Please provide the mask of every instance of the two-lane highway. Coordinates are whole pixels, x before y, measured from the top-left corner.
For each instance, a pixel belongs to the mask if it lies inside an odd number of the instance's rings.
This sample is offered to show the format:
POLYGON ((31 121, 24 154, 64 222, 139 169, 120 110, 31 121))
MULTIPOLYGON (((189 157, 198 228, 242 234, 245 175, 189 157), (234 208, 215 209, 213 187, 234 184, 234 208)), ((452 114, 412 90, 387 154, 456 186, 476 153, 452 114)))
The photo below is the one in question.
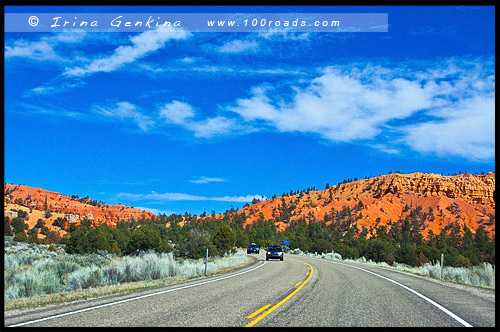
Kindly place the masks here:
POLYGON ((266 262, 261 252, 255 265, 231 273, 193 280, 152 290, 108 297, 16 313, 5 312, 5 326, 62 326, 66 327, 83 326, 196 326, 256 326, 396 326, 400 327, 413 326, 495 326, 495 300, 494 291, 482 290, 470 287, 456 286, 397 272, 364 265, 318 259, 286 254, 284 261, 274 260, 266 262))

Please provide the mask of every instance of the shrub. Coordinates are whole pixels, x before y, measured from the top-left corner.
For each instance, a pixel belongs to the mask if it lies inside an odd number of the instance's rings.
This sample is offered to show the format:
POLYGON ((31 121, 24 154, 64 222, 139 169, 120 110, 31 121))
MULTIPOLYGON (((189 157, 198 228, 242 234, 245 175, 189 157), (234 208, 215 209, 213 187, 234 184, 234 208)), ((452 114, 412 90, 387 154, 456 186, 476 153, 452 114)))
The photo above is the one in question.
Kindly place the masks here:
POLYGON ((71 273, 65 283, 65 289, 68 290, 85 289, 99 286, 103 285, 103 273, 99 267, 95 266, 89 266, 75 271, 71 273))
POLYGON ((67 275, 79 269, 81 265, 79 265, 74 262, 64 259, 58 261, 52 265, 52 269, 54 270, 56 274, 59 278, 61 281, 67 275))
POLYGON ((103 282, 105 285, 109 285, 120 284, 124 279, 124 277, 120 268, 116 266, 109 266, 111 267, 106 267, 102 269, 103 275, 103 282))
POLYGON ((334 260, 342 260, 342 256, 340 254, 333 252, 332 253, 328 253, 323 256, 325 259, 334 260))
POLYGON ((14 235, 14 240, 20 242, 27 242, 28 240, 28 239, 27 235, 23 232, 19 232, 14 235))
MULTIPOLYGON (((129 256, 119 257, 103 252, 99 254, 75 255, 48 251, 49 245, 37 245, 20 242, 5 247, 4 264, 4 296, 6 300, 54 293, 122 283, 127 282, 155 280, 167 277, 180 276, 194 277, 203 275, 205 266, 205 259, 176 261, 172 253, 140 252, 138 256, 133 257, 129 256)), ((246 254, 240 252, 234 255, 223 255, 225 257, 211 258, 208 265, 209 270, 240 264, 249 260, 246 254)))
MULTIPOLYGON (((54 274, 49 271, 41 271, 34 269, 30 269, 32 270, 21 271, 17 277, 16 283, 17 293, 17 297, 31 297, 39 295, 46 294, 54 293, 60 291, 62 287, 58 278, 54 274)), ((14 296, 14 293, 11 291, 9 296, 14 296)))

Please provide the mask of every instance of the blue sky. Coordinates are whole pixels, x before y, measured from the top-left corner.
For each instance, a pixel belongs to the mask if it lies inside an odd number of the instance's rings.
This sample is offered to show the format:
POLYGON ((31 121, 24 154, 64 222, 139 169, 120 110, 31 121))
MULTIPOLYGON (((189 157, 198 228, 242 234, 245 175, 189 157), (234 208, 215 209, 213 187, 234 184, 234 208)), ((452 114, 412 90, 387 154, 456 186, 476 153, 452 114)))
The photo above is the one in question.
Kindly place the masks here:
POLYGON ((103 13, 222 12, 388 13, 389 32, 368 33, 358 32, 329 33, 323 32, 198 33, 179 29, 138 32, 5 33, 5 109, 4 146, 5 182, 42 188, 64 194, 85 196, 111 204, 119 203, 168 214, 189 212, 195 214, 241 207, 253 199, 314 186, 322 190, 327 182, 334 185, 348 178, 382 175, 391 171, 453 174, 460 172, 482 173, 495 170, 495 132, 494 7, 410 6, 376 7, 30 7, 4 7, 6 13, 96 12, 103 13))

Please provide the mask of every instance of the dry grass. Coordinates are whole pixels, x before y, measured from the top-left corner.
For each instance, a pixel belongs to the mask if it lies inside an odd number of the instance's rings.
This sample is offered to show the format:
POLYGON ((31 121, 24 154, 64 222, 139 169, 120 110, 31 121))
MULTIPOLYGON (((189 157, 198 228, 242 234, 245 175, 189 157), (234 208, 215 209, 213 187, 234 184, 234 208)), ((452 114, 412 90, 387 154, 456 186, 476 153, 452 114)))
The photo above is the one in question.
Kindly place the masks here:
MULTIPOLYGON (((103 286, 99 287, 80 290, 76 290, 38 296, 27 298, 21 298, 4 301, 4 311, 23 310, 43 307, 51 305, 55 305, 77 301, 92 299, 98 298, 111 295, 133 292, 150 289, 183 282, 190 279, 201 278, 199 277, 177 276, 179 277, 169 277, 158 280, 133 282, 116 285, 103 286)), ((255 257, 249 256, 250 261, 238 265, 207 271, 207 276, 212 276, 233 271, 250 265, 256 262, 255 257)))

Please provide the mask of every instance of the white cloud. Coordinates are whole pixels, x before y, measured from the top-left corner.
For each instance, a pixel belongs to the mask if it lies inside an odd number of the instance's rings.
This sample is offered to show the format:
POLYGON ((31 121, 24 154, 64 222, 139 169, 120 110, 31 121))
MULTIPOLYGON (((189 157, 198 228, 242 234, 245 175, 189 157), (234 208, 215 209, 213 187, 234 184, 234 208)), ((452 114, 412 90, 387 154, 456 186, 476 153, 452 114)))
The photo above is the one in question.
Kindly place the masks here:
POLYGON ((167 215, 167 216, 175 213, 174 211, 167 211, 153 208, 147 207, 135 207, 138 209, 144 210, 152 213, 156 215, 164 214, 167 215))
POLYGON ((5 44, 4 52, 5 58, 19 57, 32 59, 38 61, 60 61, 64 62, 69 61, 56 53, 55 48, 60 44, 73 44, 82 41, 86 36, 85 32, 63 32, 43 37, 36 41, 21 39, 16 40, 9 45, 5 44))
POLYGON ((306 32, 307 33, 303 33, 288 31, 293 29, 293 27, 282 27, 280 28, 271 28, 263 32, 258 32, 258 36, 267 39, 275 41, 280 41, 278 40, 285 41, 291 40, 300 41, 308 41, 309 39, 310 33, 306 32))
POLYGON ((495 98, 491 96, 478 96, 439 110, 441 120, 421 123, 404 127, 403 130, 406 132, 405 143, 416 151, 426 153, 432 152, 442 156, 448 156, 453 155, 478 161, 482 161, 494 158, 495 152, 495 98))
POLYGON ((316 133, 329 140, 340 142, 347 142, 359 139, 373 139, 380 131, 379 126, 389 120, 407 117, 419 110, 431 106, 431 94, 426 87, 422 87, 419 83, 400 78, 389 80, 385 80, 375 77, 372 82, 367 82, 334 68, 327 68, 322 76, 313 79, 306 88, 297 88, 292 101, 288 103, 280 101, 276 107, 267 96, 267 91, 259 87, 252 89, 252 98, 240 99, 236 101, 236 106, 229 106, 226 110, 238 113, 245 121, 253 121, 260 120, 282 132, 301 132, 316 133))
POLYGON ((478 65, 473 62, 451 60, 435 64, 435 68, 420 70, 411 67, 392 70, 384 67, 368 65, 364 68, 348 67, 326 67, 322 75, 312 80, 304 87, 292 87, 293 93, 289 96, 280 93, 278 88, 269 85, 252 88, 249 98, 238 99, 232 104, 223 109, 237 114, 245 124, 260 128, 274 128, 281 132, 313 133, 333 142, 344 142, 363 141, 374 148, 393 154, 403 150, 399 145, 403 143, 417 151, 435 153, 442 156, 457 156, 469 159, 482 160, 494 158, 494 80, 492 64, 478 65), (382 140, 375 143, 375 139, 382 140))
POLYGON ((67 81, 63 81, 56 79, 37 87, 32 89, 25 93, 27 96, 34 95, 45 95, 61 93, 71 89, 83 86, 87 83, 79 79, 67 81))
POLYGON ((236 39, 226 43, 222 46, 217 49, 219 52, 224 53, 236 53, 251 52, 255 52, 257 49, 259 45, 256 41, 248 41, 236 39))
POLYGON ((131 120, 137 124, 143 131, 147 131, 151 128, 155 126, 155 122, 148 116, 140 112, 135 105, 133 105, 127 102, 117 102, 117 107, 112 109, 99 106, 94 106, 94 111, 99 114, 106 117, 115 118, 124 121, 131 120))
POLYGON ((205 119, 205 120, 197 122, 190 122, 185 125, 186 128, 194 132, 195 137, 202 137, 209 138, 218 135, 224 135, 229 134, 233 132, 239 127, 235 119, 229 119, 221 116, 217 116, 217 117, 205 119))
POLYGON ((48 60, 62 60, 55 52, 52 45, 45 41, 32 42, 23 40, 16 40, 12 46, 5 45, 5 54, 4 52, 6 58, 13 57, 21 57, 28 58, 41 61, 48 60))
POLYGON ((185 63, 189 63, 187 64, 193 63, 199 60, 197 59, 199 58, 193 57, 185 57, 181 59, 178 61, 185 63))
POLYGON ((150 194, 143 194, 121 193, 117 194, 114 199, 126 199, 134 201, 149 200, 158 202, 169 201, 212 201, 235 202, 250 202, 255 198, 260 200, 267 199, 265 196, 259 195, 233 196, 226 196, 214 197, 193 195, 182 193, 163 193, 163 194, 152 191, 150 194))
POLYGON ((188 104, 175 100, 170 103, 165 104, 160 110, 159 117, 163 119, 168 123, 175 124, 182 124, 186 123, 187 119, 192 118, 195 114, 195 110, 188 104))
POLYGON ((86 120, 88 119, 88 115, 82 112, 70 110, 66 108, 62 108, 62 107, 50 104, 43 106, 39 105, 25 104, 21 104, 23 110, 31 110, 31 112, 41 114, 45 116, 49 115, 55 117, 62 117, 75 119, 86 120))
POLYGON ((368 146, 370 146, 375 149, 382 151, 386 153, 393 154, 399 154, 400 152, 399 150, 391 147, 386 146, 382 144, 372 144, 368 146))
POLYGON ((196 137, 200 137, 209 138, 218 135, 222 135, 229 134, 240 128, 235 119, 229 119, 224 117, 218 116, 201 120, 196 120, 192 119, 196 114, 192 106, 186 103, 175 100, 166 104, 160 109, 158 117, 163 120, 168 124, 173 124, 180 125, 186 129, 193 132, 196 137))
POLYGON ((219 178, 213 178, 204 176, 200 176, 197 180, 193 180, 189 181, 192 183, 201 184, 206 184, 212 182, 224 182, 227 180, 219 178))
POLYGON ((135 61, 159 49, 164 47, 167 41, 175 39, 185 39, 189 37, 190 33, 184 30, 168 26, 159 26, 154 30, 149 30, 134 36, 130 38, 132 46, 120 46, 114 50, 112 55, 95 59, 89 64, 84 67, 67 68, 64 74, 68 76, 83 76, 98 72, 110 72, 118 69, 124 65, 135 61))

